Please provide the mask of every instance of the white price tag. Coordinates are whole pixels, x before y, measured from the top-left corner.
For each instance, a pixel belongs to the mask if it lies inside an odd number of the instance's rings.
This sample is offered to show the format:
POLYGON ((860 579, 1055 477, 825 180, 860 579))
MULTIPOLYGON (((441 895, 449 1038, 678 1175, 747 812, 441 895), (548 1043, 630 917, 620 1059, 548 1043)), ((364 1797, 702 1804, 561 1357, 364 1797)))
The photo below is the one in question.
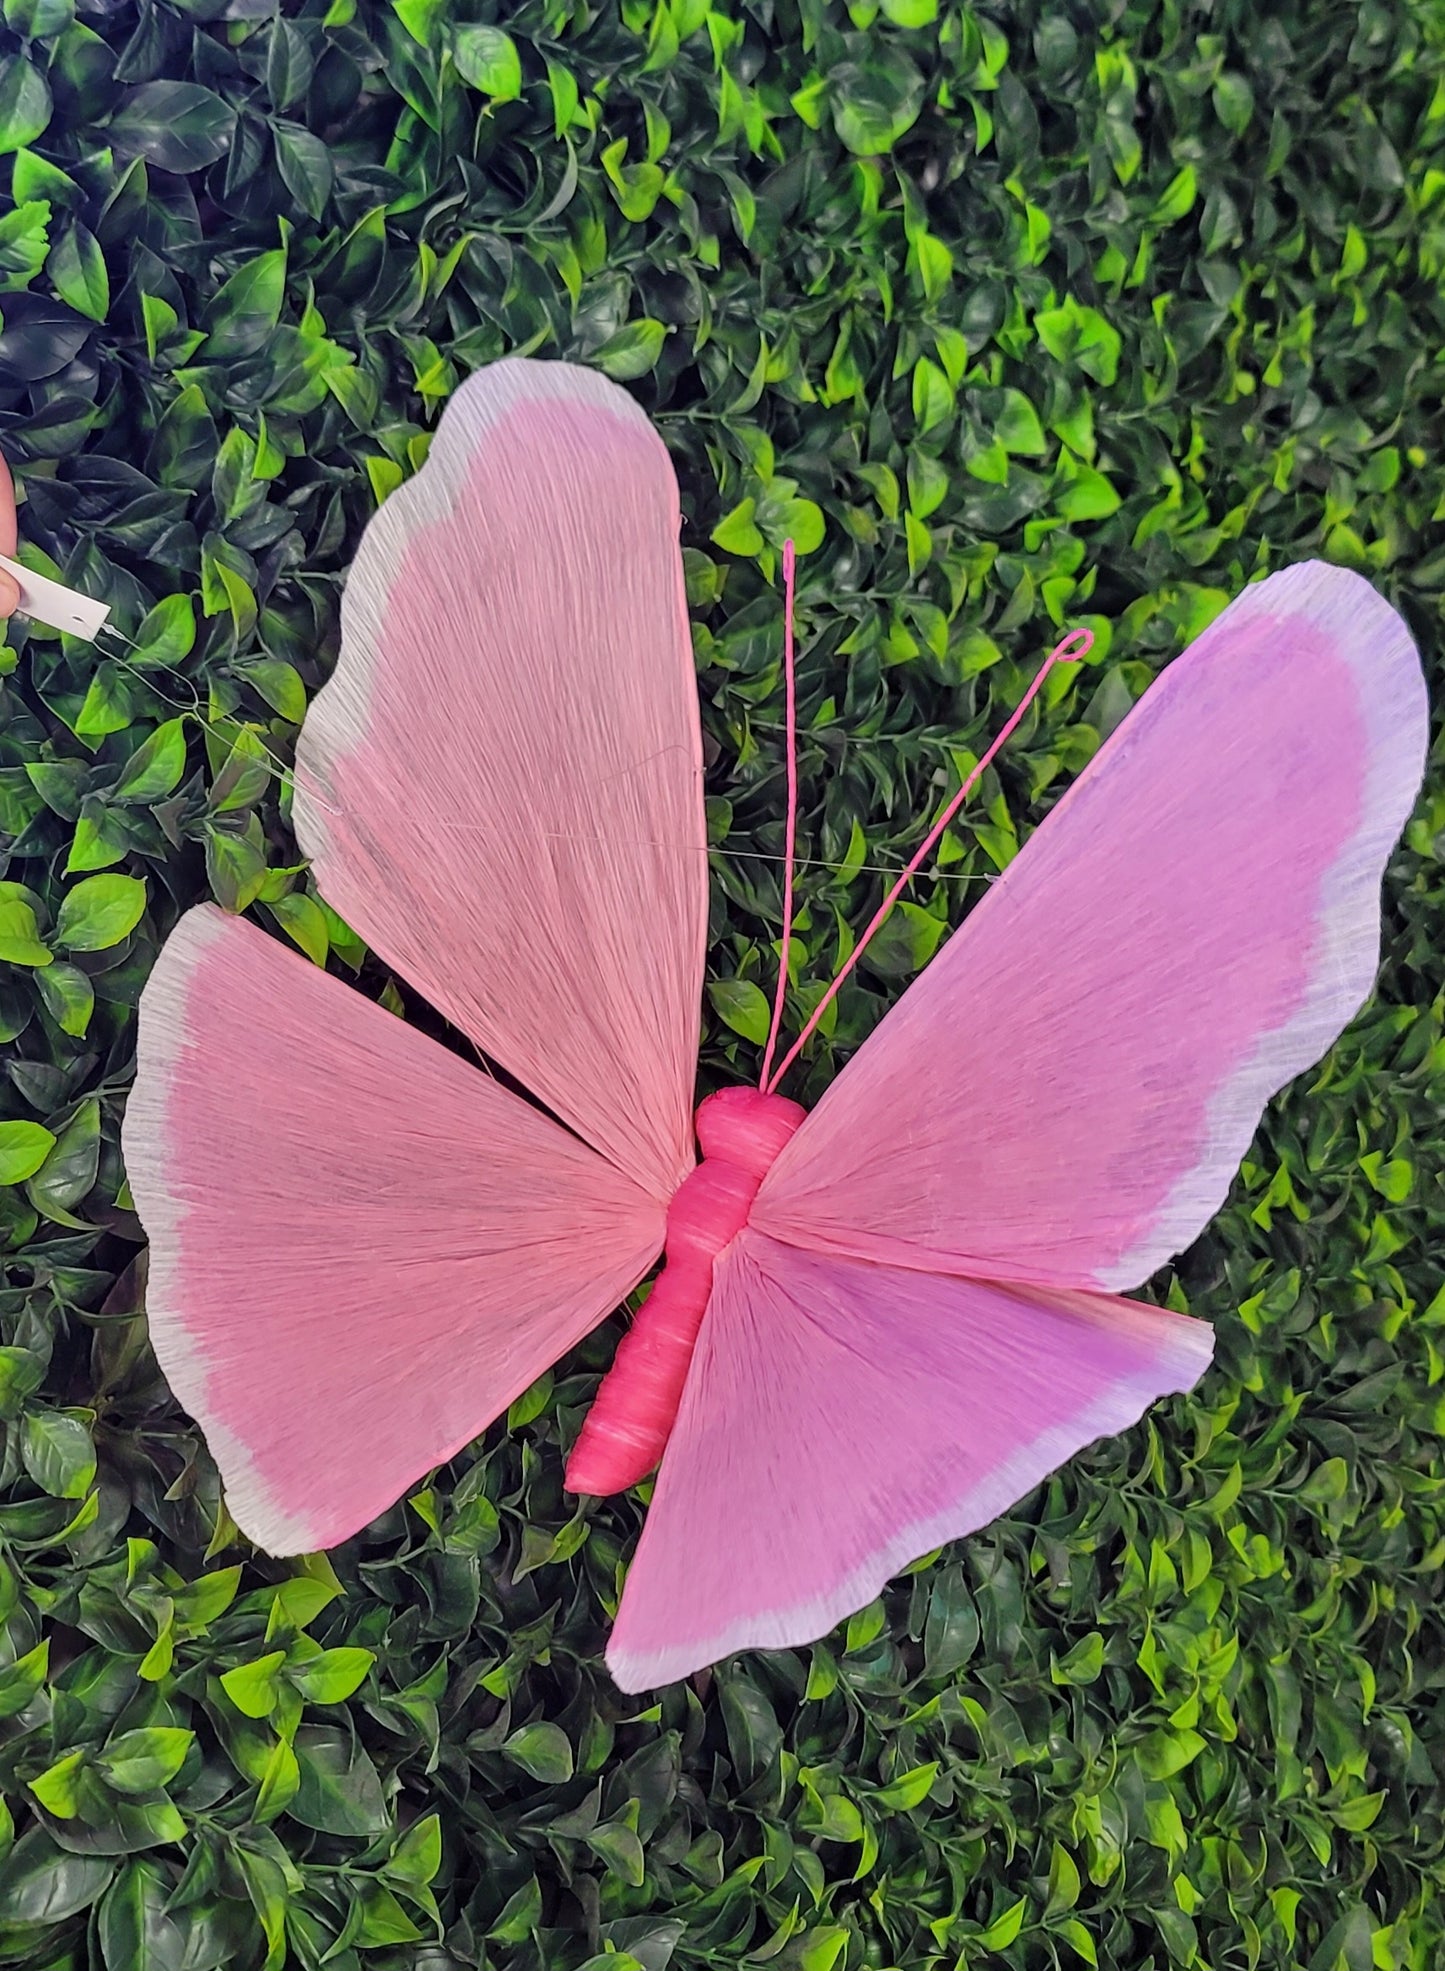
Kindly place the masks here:
POLYGON ((49 627, 92 641, 109 617, 110 607, 36 573, 1 555, 0 567, 14 578, 20 589, 19 611, 32 619, 49 627))

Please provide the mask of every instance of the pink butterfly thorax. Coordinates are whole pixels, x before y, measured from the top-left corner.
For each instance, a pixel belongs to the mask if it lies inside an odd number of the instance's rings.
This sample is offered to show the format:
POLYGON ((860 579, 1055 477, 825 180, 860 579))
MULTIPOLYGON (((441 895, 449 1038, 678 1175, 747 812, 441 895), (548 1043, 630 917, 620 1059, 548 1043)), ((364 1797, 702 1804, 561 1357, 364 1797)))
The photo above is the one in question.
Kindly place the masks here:
POLYGON ((650 1295, 620 1344, 568 1463, 565 1482, 569 1491, 602 1497, 637 1483, 656 1467, 672 1429, 711 1289, 715 1262, 746 1225, 763 1179, 807 1114, 801 1104, 745 1085, 723 1089, 705 1099, 696 1112, 695 1128, 703 1159, 680 1184, 668 1208, 664 1265, 650 1295))

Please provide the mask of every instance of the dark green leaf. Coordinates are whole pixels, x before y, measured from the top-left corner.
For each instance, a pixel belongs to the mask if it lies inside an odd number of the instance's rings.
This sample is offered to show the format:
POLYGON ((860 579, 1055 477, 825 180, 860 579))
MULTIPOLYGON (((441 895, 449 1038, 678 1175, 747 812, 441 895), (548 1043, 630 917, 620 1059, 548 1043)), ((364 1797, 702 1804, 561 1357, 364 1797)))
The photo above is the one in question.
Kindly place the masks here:
POLYGON ((65 1213, 85 1199, 96 1182, 101 1142, 101 1118, 99 1101, 92 1098, 83 1102, 69 1123, 61 1131, 40 1170, 29 1181, 27 1188, 31 1201, 44 1211, 65 1213))
POLYGON ((16 54, 0 61, 0 155, 11 153, 34 142, 49 126, 52 110, 51 94, 43 75, 25 56, 16 54))
POLYGON ((96 1454, 89 1430, 78 1418, 51 1411, 32 1411, 24 1418, 22 1452, 26 1472, 45 1492, 57 1498, 75 1499, 84 1497, 93 1482, 96 1469, 96 1454))
POLYGON ((330 198, 334 180, 334 168, 331 155, 323 141, 313 133, 299 125, 278 120, 273 129, 277 167, 284 183, 303 211, 313 219, 320 219, 330 198))
POLYGON ((345 1732, 307 1724, 296 1734, 295 1747, 300 1773, 300 1788, 286 1812, 303 1825, 327 1833, 370 1839, 385 1827, 387 1818, 379 1777, 366 1753, 345 1732))
POLYGON ((108 1886, 116 1864, 104 1856, 64 1852, 45 1828, 36 1825, 19 1839, 7 1860, 0 1867, 0 1908, 10 1924, 57 1924, 90 1908, 108 1886))
POLYGON ((36 986, 42 1003, 63 1032, 75 1037, 82 1037, 87 1033, 95 1004, 94 988, 88 976, 77 967, 63 963, 56 963, 36 972, 36 986))
POLYGON ((555 1724, 538 1722, 524 1727, 506 1741, 504 1749, 508 1758, 534 1778, 548 1784, 558 1784, 570 1778, 574 1765, 572 1747, 565 1733, 555 1724))
POLYGON ((116 150, 124 156, 138 155, 163 170, 179 173, 193 172, 223 156, 230 145, 236 116, 224 99, 209 88, 178 80, 152 81, 130 92, 109 126, 109 137, 116 150))
POLYGON ((137 1858, 125 1864, 101 1902, 98 1914, 98 1936, 107 1971, 189 1971, 195 1953, 188 1953, 186 1924, 168 1911, 173 1886, 159 1863, 137 1858))

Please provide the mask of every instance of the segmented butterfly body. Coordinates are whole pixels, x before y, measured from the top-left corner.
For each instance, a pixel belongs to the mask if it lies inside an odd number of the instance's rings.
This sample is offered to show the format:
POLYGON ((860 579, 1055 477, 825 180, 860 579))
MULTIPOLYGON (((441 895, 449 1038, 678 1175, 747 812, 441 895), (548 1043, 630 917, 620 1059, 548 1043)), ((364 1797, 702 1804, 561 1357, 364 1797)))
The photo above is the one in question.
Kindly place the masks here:
POLYGON ((572 1491, 600 1497, 622 1490, 643 1479, 659 1462, 675 1419, 712 1286, 715 1262, 747 1224, 761 1181, 807 1114, 796 1102, 749 1087, 729 1087, 705 1099, 696 1113, 696 1132, 703 1159, 677 1189, 668 1210, 664 1265, 651 1293, 620 1345, 569 1461, 564 1483, 572 1491))

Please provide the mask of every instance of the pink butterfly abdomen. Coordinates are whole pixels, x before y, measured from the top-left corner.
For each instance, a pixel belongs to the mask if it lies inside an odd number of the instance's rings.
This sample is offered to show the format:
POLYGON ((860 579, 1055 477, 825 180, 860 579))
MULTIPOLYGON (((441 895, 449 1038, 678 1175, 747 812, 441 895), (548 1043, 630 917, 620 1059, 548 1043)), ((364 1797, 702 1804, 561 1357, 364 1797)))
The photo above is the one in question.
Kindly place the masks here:
POLYGON ((603 1497, 636 1484, 657 1466, 673 1426, 711 1289, 715 1261, 746 1225, 762 1180, 807 1113, 798 1103, 748 1087, 732 1087, 708 1097, 697 1110, 696 1129, 703 1160, 680 1185, 668 1208, 664 1269, 617 1351, 569 1460, 564 1483, 570 1492, 603 1497))

